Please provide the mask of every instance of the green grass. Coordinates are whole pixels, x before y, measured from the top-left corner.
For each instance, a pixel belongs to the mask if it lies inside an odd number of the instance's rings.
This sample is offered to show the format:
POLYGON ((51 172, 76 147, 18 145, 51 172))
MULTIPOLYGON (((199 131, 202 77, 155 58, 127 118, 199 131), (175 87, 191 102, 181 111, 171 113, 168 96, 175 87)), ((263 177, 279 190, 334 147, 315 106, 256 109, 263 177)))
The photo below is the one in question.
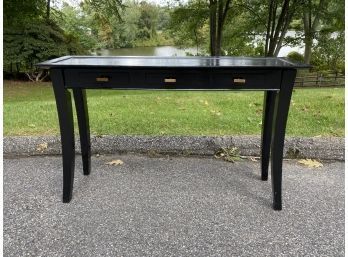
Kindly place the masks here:
MULTIPOLYGON (((91 132, 98 135, 106 134, 141 135, 237 135, 260 134, 262 115, 263 92, 235 92, 231 91, 211 92, 139 91, 87 90, 91 132)), ((51 83, 31 83, 4 81, 4 135, 50 135, 59 133, 56 109, 51 83)), ((344 136, 344 88, 318 88, 316 89, 296 89, 293 95, 288 122, 287 135, 306 136, 344 136)), ((75 129, 77 127, 75 118, 75 129)))

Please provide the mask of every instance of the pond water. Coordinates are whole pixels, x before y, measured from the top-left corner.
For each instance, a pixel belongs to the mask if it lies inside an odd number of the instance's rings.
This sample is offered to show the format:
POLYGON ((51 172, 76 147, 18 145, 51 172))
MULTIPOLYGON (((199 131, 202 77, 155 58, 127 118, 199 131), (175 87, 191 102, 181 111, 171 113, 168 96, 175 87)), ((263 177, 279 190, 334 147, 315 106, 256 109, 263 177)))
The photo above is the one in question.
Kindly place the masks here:
POLYGON ((110 56, 186 56, 186 53, 188 53, 196 55, 196 48, 181 49, 177 47, 173 46, 159 46, 157 47, 137 47, 131 48, 109 49, 104 49, 98 50, 92 53, 93 55, 110 56))
MULTIPOLYGON (((92 55, 109 56, 186 56, 186 53, 190 53, 192 55, 197 55, 197 49, 195 48, 180 49, 180 48, 173 46, 158 46, 156 47, 137 47, 131 48, 109 49, 101 49, 96 51, 92 53, 92 55)), ((284 46, 281 49, 278 56, 281 57, 287 56, 288 52, 295 51, 302 53, 304 52, 303 48, 297 47, 284 46)))

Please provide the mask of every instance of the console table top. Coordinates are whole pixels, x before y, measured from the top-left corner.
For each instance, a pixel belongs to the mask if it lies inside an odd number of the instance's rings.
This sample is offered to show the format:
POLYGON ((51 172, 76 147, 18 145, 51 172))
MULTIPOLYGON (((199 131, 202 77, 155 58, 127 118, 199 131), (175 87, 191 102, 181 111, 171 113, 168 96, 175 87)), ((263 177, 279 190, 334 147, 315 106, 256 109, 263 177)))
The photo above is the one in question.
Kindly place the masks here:
POLYGON ((278 57, 196 57, 164 57, 142 56, 64 56, 62 57, 50 60, 37 64, 38 67, 46 69, 54 68, 83 67, 118 67, 135 68, 139 67, 144 68, 283 68, 310 68, 311 66, 306 64, 294 62, 286 58, 278 57))

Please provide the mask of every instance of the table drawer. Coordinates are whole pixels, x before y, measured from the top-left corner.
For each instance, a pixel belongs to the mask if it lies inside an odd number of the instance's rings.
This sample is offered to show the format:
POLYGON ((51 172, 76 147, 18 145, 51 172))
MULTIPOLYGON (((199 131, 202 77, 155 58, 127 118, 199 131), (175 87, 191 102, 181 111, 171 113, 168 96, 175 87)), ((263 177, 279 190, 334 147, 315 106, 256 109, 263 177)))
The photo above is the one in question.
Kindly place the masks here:
POLYGON ((161 70, 156 71, 148 71, 146 74, 146 83, 148 88, 169 89, 200 89, 209 87, 209 78, 210 80, 209 72, 197 71, 181 71, 161 70))
POLYGON ((130 86, 130 73, 127 71, 119 70, 119 71, 103 69, 104 70, 80 70, 70 69, 65 71, 65 79, 67 87, 73 87, 96 88, 113 88, 122 87, 126 88, 130 86))
POLYGON ((281 71, 273 70, 274 71, 262 70, 218 70, 214 71, 208 70, 172 70, 168 69, 146 70, 98 69, 100 70, 90 69, 66 69, 64 72, 66 87, 71 88, 78 87, 99 89, 97 88, 152 89, 167 89, 188 90, 192 89, 213 90, 231 90, 236 89, 241 90, 245 89, 250 90, 280 89, 281 71))
POLYGON ((258 90, 267 89, 280 89, 281 71, 250 70, 246 71, 243 70, 239 71, 229 71, 217 71, 212 73, 212 77, 211 82, 213 87, 215 86, 219 88, 230 89, 254 89, 258 90))

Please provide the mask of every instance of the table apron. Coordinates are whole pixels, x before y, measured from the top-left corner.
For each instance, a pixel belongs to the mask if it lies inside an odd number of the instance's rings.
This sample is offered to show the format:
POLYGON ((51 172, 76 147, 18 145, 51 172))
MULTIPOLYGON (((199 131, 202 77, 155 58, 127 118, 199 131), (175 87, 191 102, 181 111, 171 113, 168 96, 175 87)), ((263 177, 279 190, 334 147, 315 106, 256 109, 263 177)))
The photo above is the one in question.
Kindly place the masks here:
POLYGON ((279 90, 281 82, 281 70, 261 69, 218 69, 214 70, 194 69, 131 69, 103 68, 93 69, 71 68, 69 69, 64 69, 65 87, 70 88, 103 89, 101 88, 120 89, 144 89, 167 90, 279 90))

